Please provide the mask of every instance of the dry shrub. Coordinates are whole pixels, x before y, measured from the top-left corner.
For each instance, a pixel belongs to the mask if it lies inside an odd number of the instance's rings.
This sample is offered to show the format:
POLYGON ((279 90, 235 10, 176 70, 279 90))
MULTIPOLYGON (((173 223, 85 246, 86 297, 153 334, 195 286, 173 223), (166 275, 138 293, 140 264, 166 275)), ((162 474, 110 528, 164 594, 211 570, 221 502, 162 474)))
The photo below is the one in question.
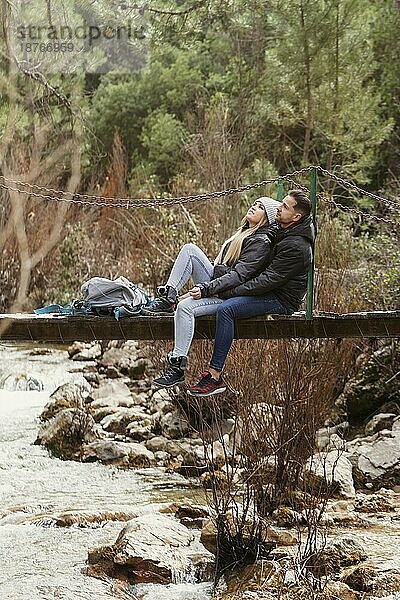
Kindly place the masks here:
POLYGON ((262 340, 237 342, 232 352, 228 366, 230 370, 232 384, 239 392, 238 415, 241 431, 240 451, 245 455, 249 466, 249 474, 258 493, 259 508, 263 514, 282 504, 290 502, 290 494, 298 488, 300 475, 306 459, 313 454, 315 447, 315 434, 328 417, 335 401, 353 369, 355 349, 351 340, 299 340, 262 340))

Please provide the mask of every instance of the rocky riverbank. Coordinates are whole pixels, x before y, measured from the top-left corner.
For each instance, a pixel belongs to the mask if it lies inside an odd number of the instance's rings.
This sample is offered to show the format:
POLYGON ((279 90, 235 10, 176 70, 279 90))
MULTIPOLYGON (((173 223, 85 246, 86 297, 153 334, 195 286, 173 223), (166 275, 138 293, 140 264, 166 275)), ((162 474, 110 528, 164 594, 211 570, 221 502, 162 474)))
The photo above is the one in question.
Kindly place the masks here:
MULTIPOLYGON (((354 427, 351 410, 356 384, 352 382, 337 403, 337 416, 316 434, 319 450, 307 463, 303 476, 302 502, 297 506, 282 506, 262 522, 264 540, 269 552, 268 560, 261 560, 220 582, 215 598, 278 598, 308 598, 306 582, 302 581, 296 566, 296 555, 310 521, 307 484, 320 485, 331 497, 321 518, 324 532, 332 541, 315 556, 315 565, 309 565, 309 572, 319 576, 322 565, 328 582, 320 598, 377 598, 400 592, 400 517, 400 412, 392 401, 391 411, 378 412, 360 428, 360 421, 354 427), (355 531, 381 531, 385 528, 399 542, 393 546, 394 559, 383 573, 357 538, 355 531), (339 537, 349 530, 353 537, 339 537)), ((167 391, 153 389, 147 375, 152 372, 152 364, 136 342, 111 343, 104 347, 100 344, 73 344, 69 350, 73 370, 81 371, 91 386, 90 391, 75 384, 65 384, 55 391, 43 411, 36 443, 44 445, 57 457, 85 462, 99 462, 125 469, 157 467, 169 472, 198 477, 206 487, 210 472, 222 482, 228 478, 231 458, 228 450, 232 445, 235 422, 232 417, 221 422, 214 438, 198 435, 167 391)), ((177 572, 191 574, 195 580, 210 579, 217 539, 214 516, 206 507, 172 506, 169 514, 161 514, 151 519, 128 515, 123 520, 127 522, 114 544, 91 550, 88 559, 88 574, 98 577, 111 577, 127 585, 153 582, 174 583, 177 572)))

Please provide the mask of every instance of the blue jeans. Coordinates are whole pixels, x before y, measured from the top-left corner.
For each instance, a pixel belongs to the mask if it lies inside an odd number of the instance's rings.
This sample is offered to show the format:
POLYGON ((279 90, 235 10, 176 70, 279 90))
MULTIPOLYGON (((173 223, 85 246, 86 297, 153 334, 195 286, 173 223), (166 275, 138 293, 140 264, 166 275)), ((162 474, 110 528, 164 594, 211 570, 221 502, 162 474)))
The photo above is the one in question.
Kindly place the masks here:
POLYGON ((291 311, 283 306, 275 294, 271 292, 263 296, 240 296, 228 299, 216 307, 216 329, 213 354, 210 363, 210 367, 218 371, 222 371, 226 359, 234 338, 234 325, 235 319, 245 318, 249 318, 266 314, 291 314, 291 311))

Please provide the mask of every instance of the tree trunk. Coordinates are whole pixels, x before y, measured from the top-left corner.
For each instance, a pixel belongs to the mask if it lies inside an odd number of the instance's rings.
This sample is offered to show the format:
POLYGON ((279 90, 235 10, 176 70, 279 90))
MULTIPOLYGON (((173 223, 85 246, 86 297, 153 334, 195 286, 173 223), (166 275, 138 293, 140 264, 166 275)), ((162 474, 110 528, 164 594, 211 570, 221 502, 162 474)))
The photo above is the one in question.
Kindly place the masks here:
POLYGON ((313 126, 313 109, 312 86, 311 63, 310 49, 308 33, 306 25, 304 6, 303 0, 301 0, 300 7, 300 12, 301 24, 303 31, 303 43, 304 63, 306 86, 306 115, 305 130, 303 152, 302 162, 306 165, 309 161, 309 157, 311 137, 313 126))

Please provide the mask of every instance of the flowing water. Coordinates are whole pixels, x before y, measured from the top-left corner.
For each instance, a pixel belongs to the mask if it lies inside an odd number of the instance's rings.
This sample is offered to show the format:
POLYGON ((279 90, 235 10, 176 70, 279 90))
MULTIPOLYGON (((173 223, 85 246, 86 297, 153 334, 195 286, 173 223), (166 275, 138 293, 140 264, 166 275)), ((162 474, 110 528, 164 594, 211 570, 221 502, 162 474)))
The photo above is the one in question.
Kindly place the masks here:
MULTIPOLYGON (((140 514, 157 511, 161 502, 180 501, 202 502, 200 491, 182 477, 166 473, 159 469, 137 471, 124 471, 97 463, 84 464, 52 458, 43 447, 33 445, 38 427, 38 417, 51 392, 64 382, 73 381, 88 386, 80 372, 70 372, 77 364, 69 361, 63 349, 50 349, 47 354, 33 351, 32 347, 0 346, 0 426, 0 600, 110 600, 119 597, 141 600, 207 600, 210 596, 210 584, 192 582, 187 576, 182 583, 177 572, 176 583, 168 586, 154 585, 137 586, 127 594, 109 581, 103 581, 86 576, 84 572, 88 549, 114 543, 123 526, 121 522, 109 521, 89 526, 55 527, 54 522, 60 512, 71 511, 75 513, 122 512, 140 514)), ((400 523, 394 525, 384 521, 373 530, 342 531, 354 535, 363 543, 374 563, 382 570, 400 566, 400 523)), ((400 593, 386 598, 391 600, 400 599, 400 593)))
MULTIPOLYGON (((55 349, 45 355, 31 355, 32 348, 21 348, 0 346, 1 382, 6 389, 0 391, 0 600, 96 600, 115 599, 118 595, 111 583, 86 576, 83 572, 88 550, 102 545, 114 543, 123 526, 121 522, 107 522, 90 526, 54 527, 54 519, 61 512, 68 511, 88 513, 109 512, 123 512, 139 514, 158 510, 157 503, 194 498, 192 487, 183 477, 166 474, 160 470, 124 471, 97 463, 85 464, 51 458, 44 448, 33 445, 38 427, 38 417, 51 392, 67 380, 87 384, 80 373, 67 373, 71 366, 65 351, 55 349), (21 391, 20 387, 28 387, 31 391, 21 391)), ((202 600, 209 597, 209 584, 189 583, 166 586, 153 585, 136 588, 129 597, 150 600, 202 600)))

